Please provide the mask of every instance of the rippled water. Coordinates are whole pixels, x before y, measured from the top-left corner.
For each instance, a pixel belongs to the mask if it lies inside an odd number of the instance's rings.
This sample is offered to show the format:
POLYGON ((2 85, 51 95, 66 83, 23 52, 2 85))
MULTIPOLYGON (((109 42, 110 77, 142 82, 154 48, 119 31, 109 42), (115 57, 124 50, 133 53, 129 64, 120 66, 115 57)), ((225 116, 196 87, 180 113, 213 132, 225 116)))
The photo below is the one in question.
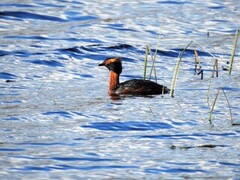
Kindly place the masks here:
POLYGON ((200 1, 181 0, 175 1, 95 1, 48 1, 26 0, 22 1, 2 0, 0 4, 0 121, 0 179, 104 179, 110 178, 137 179, 190 179, 195 178, 236 179, 240 178, 240 149, 239 140, 240 132, 238 124, 240 117, 240 80, 239 45, 237 48, 232 75, 221 69, 227 65, 232 49, 234 35, 240 24, 240 5, 233 0, 227 1, 214 0, 200 1), (153 52, 156 46, 159 32, 162 34, 156 63, 158 82, 170 87, 176 62, 181 51, 191 40, 195 41, 186 52, 183 59, 174 98, 170 98, 169 95, 149 97, 123 97, 119 100, 113 100, 107 95, 108 70, 97 66, 108 56, 123 56, 123 70, 121 81, 133 78, 142 78, 146 44, 150 44, 153 52), (211 123, 209 123, 209 112, 218 88, 223 88, 229 102, 232 115, 232 123, 228 104, 222 91, 218 98, 211 123), (194 75, 194 49, 198 50, 204 73, 203 81, 199 75, 194 75), (210 54, 219 59, 219 78, 211 78, 214 58, 210 54), (209 106, 206 100, 210 83, 209 106))

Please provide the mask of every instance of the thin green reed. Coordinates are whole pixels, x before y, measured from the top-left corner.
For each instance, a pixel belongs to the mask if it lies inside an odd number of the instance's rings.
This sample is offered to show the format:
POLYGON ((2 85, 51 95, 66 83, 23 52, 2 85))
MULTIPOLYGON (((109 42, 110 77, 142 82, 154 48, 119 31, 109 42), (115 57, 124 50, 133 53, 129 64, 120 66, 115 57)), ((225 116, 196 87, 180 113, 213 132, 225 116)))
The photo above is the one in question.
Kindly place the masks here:
POLYGON ((180 68, 180 64, 182 60, 184 52, 185 52, 187 48, 191 45, 193 41, 191 41, 183 50, 179 55, 179 58, 177 64, 176 64, 174 73, 171 87, 170 94, 171 97, 174 97, 174 93, 176 86, 177 79, 179 72, 180 68))
POLYGON ((147 64, 148 58, 149 46, 147 43, 146 48, 145 54, 144 65, 143 78, 144 81, 146 78, 147 64))
POLYGON ((238 40, 240 32, 239 28, 238 31, 237 29, 235 34, 233 47, 230 59, 229 74, 230 75, 231 75, 233 64, 235 54, 238 40))
POLYGON ((209 116, 209 121, 211 125, 212 123, 212 117, 214 108, 217 101, 220 90, 219 88, 216 94, 215 98, 212 105, 209 116))
POLYGON ((153 69, 154 71, 155 77, 155 81, 157 81, 156 71, 155 67, 155 63, 156 57, 158 50, 161 38, 161 33, 159 33, 157 45, 155 50, 153 58, 151 55, 152 59, 152 65, 150 73, 150 76, 148 77, 151 77, 153 69))
POLYGON ((234 124, 232 116, 231 108, 230 103, 225 92, 222 88, 219 88, 215 96, 215 98, 213 102, 212 106, 210 110, 209 119, 210 124, 212 125, 212 117, 215 106, 220 92, 221 89, 223 93, 229 109, 229 113, 230 117, 232 126, 234 124))
MULTIPOLYGON (((146 47, 145 57, 144 64, 144 71, 143 78, 145 81, 146 77, 147 66, 148 60, 148 55, 149 53, 152 61, 152 65, 151 69, 154 69, 155 80, 157 83, 157 78, 155 64, 155 58, 153 58, 151 48, 149 44, 147 44, 146 47)), ((151 75, 152 71, 149 76, 149 80, 151 79, 151 75)))

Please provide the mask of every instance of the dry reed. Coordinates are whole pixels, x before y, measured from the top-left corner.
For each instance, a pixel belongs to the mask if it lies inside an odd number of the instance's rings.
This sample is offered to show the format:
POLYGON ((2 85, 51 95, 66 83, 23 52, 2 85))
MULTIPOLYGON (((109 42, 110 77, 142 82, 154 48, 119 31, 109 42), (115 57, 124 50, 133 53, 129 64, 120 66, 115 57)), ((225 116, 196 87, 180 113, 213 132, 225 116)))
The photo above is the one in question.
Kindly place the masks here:
POLYGON ((233 47, 230 59, 229 68, 229 75, 231 75, 233 64, 235 54, 238 40, 240 32, 239 28, 238 31, 237 29, 235 35, 234 40, 233 47))
POLYGON ((174 97, 174 93, 176 86, 177 78, 179 73, 181 61, 182 61, 183 55, 187 48, 191 45, 193 41, 191 41, 183 50, 179 55, 179 58, 176 64, 174 73, 171 87, 170 94, 171 97, 174 97))

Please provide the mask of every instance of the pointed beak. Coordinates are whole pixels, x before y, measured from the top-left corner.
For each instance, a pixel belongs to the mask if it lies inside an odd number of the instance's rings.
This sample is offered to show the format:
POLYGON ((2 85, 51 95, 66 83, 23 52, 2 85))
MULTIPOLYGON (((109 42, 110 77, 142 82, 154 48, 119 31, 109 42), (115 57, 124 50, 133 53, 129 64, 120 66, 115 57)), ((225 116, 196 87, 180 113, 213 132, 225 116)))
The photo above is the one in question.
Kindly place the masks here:
POLYGON ((106 66, 104 65, 106 64, 102 63, 97 66, 106 66))

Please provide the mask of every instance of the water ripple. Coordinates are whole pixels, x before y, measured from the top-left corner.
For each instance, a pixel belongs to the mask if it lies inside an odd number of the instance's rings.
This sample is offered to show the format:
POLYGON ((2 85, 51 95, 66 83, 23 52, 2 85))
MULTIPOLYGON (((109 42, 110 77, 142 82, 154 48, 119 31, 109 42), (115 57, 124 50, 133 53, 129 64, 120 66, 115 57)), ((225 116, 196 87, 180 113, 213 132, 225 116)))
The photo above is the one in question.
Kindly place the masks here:
POLYGON ((52 111, 47 112, 43 113, 43 115, 56 115, 61 116, 67 118, 71 118, 72 116, 69 112, 61 111, 54 111, 56 112, 52 111))
POLYGON ((53 21, 62 22, 66 22, 66 20, 55 16, 44 15, 40 14, 33 13, 20 11, 1 11, 0 14, 0 18, 3 17, 14 17, 18 19, 20 21, 22 21, 22 19, 29 19, 44 20, 53 21))
POLYGON ((25 60, 25 62, 29 62, 34 64, 43 65, 54 67, 63 67, 65 66, 61 63, 57 61, 53 60, 32 60, 28 61, 30 60, 25 60))
POLYGON ((160 122, 142 122, 131 121, 127 122, 100 122, 92 123, 89 125, 85 125, 81 127, 88 128, 92 128, 100 130, 111 131, 145 131, 163 129, 169 129, 173 128, 172 126, 166 123, 160 122))
POLYGON ((0 152, 16 152, 25 151, 25 149, 17 148, 0 148, 0 152))
POLYGON ((185 167, 187 168, 171 168, 168 167, 164 168, 147 168, 146 167, 145 172, 150 173, 156 174, 169 173, 206 173, 209 171, 201 170, 192 169, 185 167))
POLYGON ((162 134, 160 135, 147 135, 141 136, 139 137, 144 138, 159 139, 183 139, 194 140, 196 139, 195 136, 198 137, 205 137, 205 135, 197 134, 198 135, 194 134, 193 135, 185 134, 171 134, 173 135, 164 134, 166 135, 162 134))
POLYGON ((4 72, 0 72, 0 79, 15 79, 18 77, 16 75, 4 72))
POLYGON ((35 5, 26 4, 16 3, 1 3, 1 6, 4 7, 10 7, 25 8, 32 8, 37 6, 35 5))
POLYGON ((0 56, 4 56, 9 54, 9 52, 8 51, 0 50, 0 56))
POLYGON ((101 158, 95 158, 87 157, 83 158, 71 157, 53 157, 50 159, 60 161, 90 161, 94 162, 105 161, 118 161, 117 159, 113 159, 101 158))
MULTIPOLYGON (((236 179, 239 175, 239 126, 232 126, 229 120, 229 110, 223 94, 220 92, 213 115, 214 128, 208 123, 209 110, 219 87, 223 88, 228 98, 234 122, 239 120, 239 61, 234 62, 233 73, 230 77, 227 72, 219 70, 219 78, 212 78, 213 59, 210 53, 219 59, 219 67, 226 66, 231 54, 234 35, 240 24, 239 12, 240 4, 233 0, 223 1, 211 0, 203 1, 172 0, 96 1, 70 1, 66 0, 30 1, 5 0, 0 2, 0 58, 0 124, 0 152, 1 156, 0 171, 0 179, 76 179, 156 179, 185 179, 207 179, 211 177, 221 179, 236 179), (134 78, 142 78, 147 43, 151 46, 152 55, 156 52, 159 30, 161 34, 155 63, 156 75, 159 83, 170 87, 179 54, 190 41, 194 42, 185 52, 181 65, 174 98, 158 96, 149 98, 139 97, 124 97, 115 101, 108 97, 107 93, 109 73, 107 69, 99 68, 98 64, 108 57, 118 56, 122 57, 124 70, 120 82, 134 78), (204 74, 204 79, 194 75, 194 52, 196 48, 204 74), (205 102, 209 91, 209 104, 205 102)), ((149 52, 148 60, 147 77, 150 73, 152 62, 149 52)), ((237 47, 235 59, 240 57, 237 47)))
POLYGON ((135 169, 139 167, 137 166, 132 166, 122 165, 124 166, 118 165, 113 165, 91 166, 74 166, 62 164, 59 165, 49 166, 38 167, 40 166, 26 166, 22 168, 10 168, 13 170, 30 171, 45 171, 62 170, 89 170, 106 169, 135 169))

